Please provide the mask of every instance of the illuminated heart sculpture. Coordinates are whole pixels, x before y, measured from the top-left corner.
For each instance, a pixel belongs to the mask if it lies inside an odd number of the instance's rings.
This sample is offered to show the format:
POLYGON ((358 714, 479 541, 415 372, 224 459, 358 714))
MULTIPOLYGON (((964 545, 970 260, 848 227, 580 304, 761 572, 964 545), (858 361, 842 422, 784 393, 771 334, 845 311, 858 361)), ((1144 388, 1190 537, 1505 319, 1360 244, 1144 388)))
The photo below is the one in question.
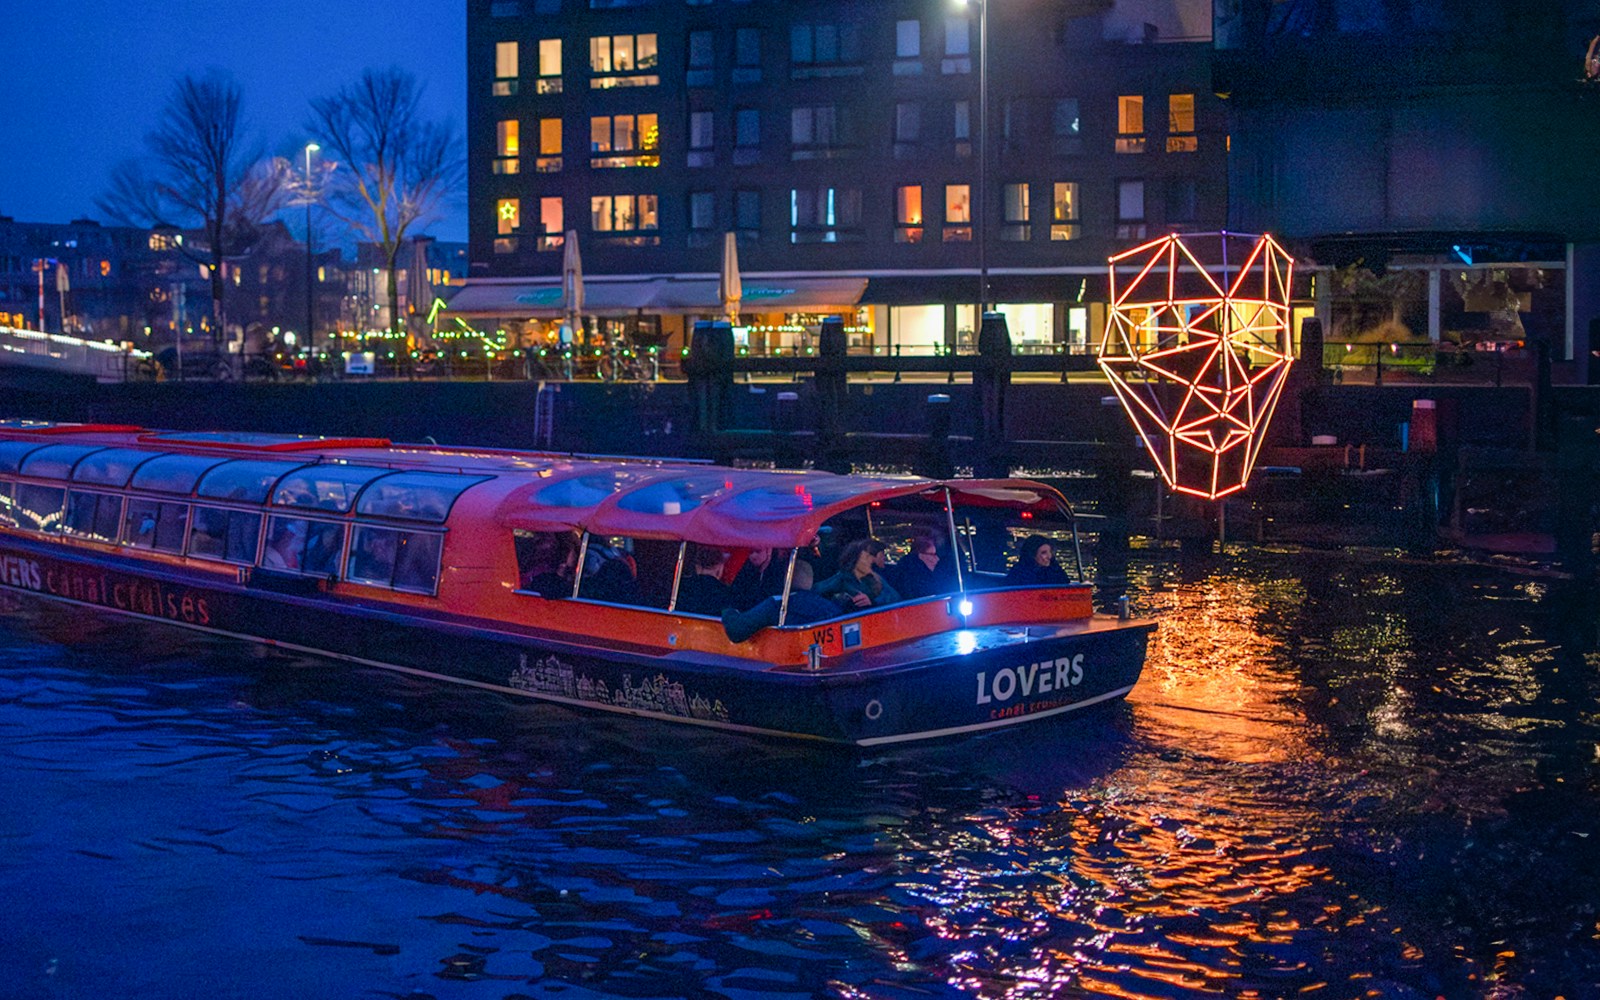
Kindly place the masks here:
POLYGON ((1272 237, 1223 233, 1166 236, 1110 258, 1110 309, 1098 360, 1165 481, 1174 490, 1215 500, 1246 486, 1273 411, 1283 391, 1292 359, 1290 300, 1293 260, 1272 237))

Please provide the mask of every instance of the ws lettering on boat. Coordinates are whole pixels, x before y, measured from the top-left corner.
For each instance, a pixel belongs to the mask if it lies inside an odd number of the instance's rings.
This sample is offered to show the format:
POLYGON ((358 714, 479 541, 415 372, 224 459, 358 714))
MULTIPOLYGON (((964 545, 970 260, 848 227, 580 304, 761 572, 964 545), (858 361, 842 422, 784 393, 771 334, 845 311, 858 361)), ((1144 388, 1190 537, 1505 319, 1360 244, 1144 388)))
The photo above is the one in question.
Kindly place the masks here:
POLYGON ((1125 695, 1138 679, 1153 622, 1093 613, 1071 509, 1053 488, 1026 480, 942 480, 743 470, 693 463, 399 444, 380 439, 147 430, 139 427, 0 421, 0 586, 17 594, 297 649, 356 665, 393 670, 580 709, 765 735, 871 745, 943 737, 1056 717, 1125 695))

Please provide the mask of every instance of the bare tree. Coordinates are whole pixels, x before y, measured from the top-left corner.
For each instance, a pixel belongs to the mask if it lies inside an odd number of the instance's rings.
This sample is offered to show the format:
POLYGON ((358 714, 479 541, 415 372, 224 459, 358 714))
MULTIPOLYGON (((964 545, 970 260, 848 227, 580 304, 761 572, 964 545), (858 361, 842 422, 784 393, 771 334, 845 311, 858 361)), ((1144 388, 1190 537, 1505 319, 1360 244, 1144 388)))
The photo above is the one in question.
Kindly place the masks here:
POLYGON ((206 267, 211 284, 213 339, 219 351, 226 331, 225 261, 247 255, 260 239, 265 221, 281 207, 282 178, 258 147, 248 145, 241 116, 242 94, 239 85, 224 73, 213 69, 202 76, 187 74, 179 79, 161 112, 158 127, 146 136, 149 171, 141 160, 126 161, 114 169, 108 193, 96 202, 100 209, 118 221, 141 226, 170 225, 199 234, 178 246, 184 256, 206 267))
POLYGON ((328 194, 328 208, 362 237, 379 248, 385 259, 391 331, 403 328, 398 308, 397 257, 408 235, 433 218, 464 172, 452 125, 424 120, 421 105, 424 88, 410 72, 393 67, 365 70, 359 80, 332 95, 312 100, 309 128, 336 158, 349 167, 334 176, 328 194))

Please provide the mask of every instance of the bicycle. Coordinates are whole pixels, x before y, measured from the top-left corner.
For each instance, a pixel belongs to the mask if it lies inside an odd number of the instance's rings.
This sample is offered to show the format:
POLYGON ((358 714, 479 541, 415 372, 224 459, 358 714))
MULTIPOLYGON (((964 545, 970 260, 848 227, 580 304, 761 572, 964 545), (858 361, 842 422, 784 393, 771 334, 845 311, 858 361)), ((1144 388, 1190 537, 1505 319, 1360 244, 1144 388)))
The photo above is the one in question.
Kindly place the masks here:
POLYGON ((597 365, 597 374, 602 382, 653 382, 659 380, 659 360, 656 347, 652 347, 641 350, 619 338, 612 340, 606 351, 600 358, 597 365))

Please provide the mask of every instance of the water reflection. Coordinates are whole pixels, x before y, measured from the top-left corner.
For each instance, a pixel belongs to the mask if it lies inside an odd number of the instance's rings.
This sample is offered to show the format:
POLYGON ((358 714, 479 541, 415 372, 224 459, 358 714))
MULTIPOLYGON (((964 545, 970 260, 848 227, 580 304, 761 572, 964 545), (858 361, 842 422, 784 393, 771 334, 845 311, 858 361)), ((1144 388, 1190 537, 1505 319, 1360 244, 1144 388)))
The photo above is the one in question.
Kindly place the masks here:
POLYGON ((1596 669, 1564 616, 1576 603, 1554 586, 1471 567, 1411 565, 1387 557, 1253 551, 1194 568, 1153 560, 1135 566, 1134 600, 1164 619, 1145 678, 1131 700, 1054 731, 1002 733, 866 756, 581 715, 383 675, 28 606, 21 627, 0 632, 1 800, 26 806, 0 812, 0 897, 24 902, 22 931, 0 935, 0 967, 14 973, 10 997, 194 995, 848 997, 1594 997, 1600 977, 1596 669))

